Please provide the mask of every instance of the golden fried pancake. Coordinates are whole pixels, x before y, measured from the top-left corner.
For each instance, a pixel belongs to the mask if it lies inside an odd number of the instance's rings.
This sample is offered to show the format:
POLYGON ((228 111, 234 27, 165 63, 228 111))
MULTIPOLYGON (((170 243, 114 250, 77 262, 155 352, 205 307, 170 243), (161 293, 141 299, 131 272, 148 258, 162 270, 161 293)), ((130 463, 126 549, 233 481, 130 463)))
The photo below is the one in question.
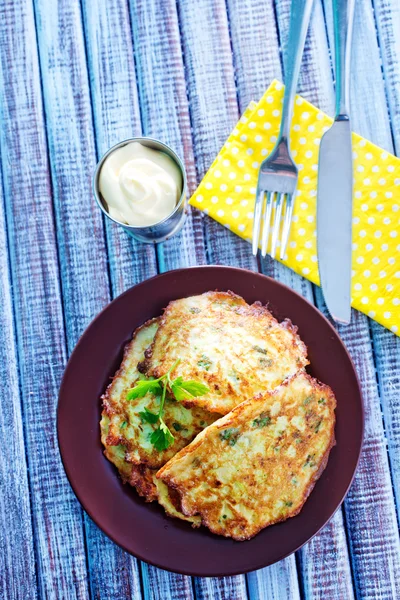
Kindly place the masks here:
POLYGON ((298 514, 326 465, 330 451, 335 442, 334 431, 336 402, 332 390, 304 372, 300 372, 272 392, 267 392, 245 402, 201 432, 191 444, 182 450, 158 472, 157 477, 180 494, 182 512, 188 516, 200 515, 202 521, 212 532, 239 540, 248 540, 263 528, 298 514))
POLYGON ((149 502, 158 500, 169 515, 189 521, 195 526, 201 524, 198 517, 186 517, 179 510, 179 500, 176 494, 170 492, 165 484, 156 478, 156 471, 161 466, 179 450, 189 443, 204 427, 219 417, 200 408, 187 408, 172 399, 167 398, 164 409, 164 420, 173 433, 175 440, 171 447, 164 451, 157 451, 148 439, 156 426, 142 421, 139 413, 146 408, 157 414, 159 406, 159 397, 149 393, 144 397, 128 401, 126 397, 127 392, 141 376, 137 369, 138 362, 144 358, 144 351, 151 343, 158 328, 158 319, 152 319, 136 330, 131 341, 126 346, 122 363, 113 380, 102 397, 103 409, 100 425, 101 431, 101 440, 105 448, 104 454, 117 468, 124 483, 128 483, 136 488, 137 492, 149 502))
POLYGON ((144 498, 146 502, 158 501, 163 507, 169 516, 181 519, 190 522, 194 528, 201 525, 201 520, 199 516, 189 517, 185 516, 180 510, 180 500, 179 496, 175 491, 170 489, 160 480, 156 476, 157 469, 153 469, 149 468, 144 465, 135 465, 126 461, 126 449, 123 445, 113 446, 108 446, 107 441, 109 422, 109 418, 103 413, 101 424, 101 436, 102 442, 105 447, 104 453, 108 460, 117 468, 123 482, 127 483, 136 488, 138 494, 144 498))
POLYGON ((141 418, 140 413, 147 409, 154 413, 158 413, 160 398, 152 393, 148 393, 142 398, 127 400, 127 393, 135 384, 141 376, 137 369, 138 362, 144 358, 144 351, 151 343, 157 331, 159 320, 153 319, 142 326, 135 331, 132 341, 126 346, 122 363, 113 380, 102 397, 104 413, 109 417, 109 432, 107 438, 107 446, 123 445, 126 450, 126 460, 137 465, 145 465, 152 468, 159 468, 192 440, 205 427, 216 419, 218 415, 212 414, 200 407, 187 408, 168 396, 165 403, 163 419, 173 434, 175 439, 173 444, 167 449, 163 451, 157 450, 150 441, 150 437, 157 425, 146 422, 141 418))
POLYGON ((185 380, 194 380, 209 386, 210 392, 202 396, 181 401, 187 406, 197 406, 209 411, 226 414, 241 402, 259 393, 273 389, 308 364, 306 347, 297 334, 297 329, 287 320, 280 324, 263 305, 257 302, 250 306, 240 297, 230 292, 208 292, 201 295, 177 300, 170 303, 165 310, 153 342, 145 354, 147 359, 138 367, 142 372, 157 378, 165 374, 179 358, 179 363, 172 373, 173 378, 181 377, 185 380))

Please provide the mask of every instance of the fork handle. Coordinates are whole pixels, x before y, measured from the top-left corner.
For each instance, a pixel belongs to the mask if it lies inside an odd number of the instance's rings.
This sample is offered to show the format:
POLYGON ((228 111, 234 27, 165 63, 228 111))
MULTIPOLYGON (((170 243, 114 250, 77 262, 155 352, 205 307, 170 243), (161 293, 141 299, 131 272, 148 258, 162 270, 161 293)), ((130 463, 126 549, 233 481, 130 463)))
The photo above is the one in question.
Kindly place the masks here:
POLYGON ((288 139, 292 117, 294 101, 299 73, 307 31, 310 19, 311 12, 314 0, 292 0, 289 33, 286 51, 285 70, 285 90, 283 104, 281 126, 279 137, 288 139))
POLYGON ((334 37, 335 53, 336 96, 336 119, 348 119, 349 111, 349 91, 350 69, 351 47, 354 14, 355 0, 333 0, 334 37))

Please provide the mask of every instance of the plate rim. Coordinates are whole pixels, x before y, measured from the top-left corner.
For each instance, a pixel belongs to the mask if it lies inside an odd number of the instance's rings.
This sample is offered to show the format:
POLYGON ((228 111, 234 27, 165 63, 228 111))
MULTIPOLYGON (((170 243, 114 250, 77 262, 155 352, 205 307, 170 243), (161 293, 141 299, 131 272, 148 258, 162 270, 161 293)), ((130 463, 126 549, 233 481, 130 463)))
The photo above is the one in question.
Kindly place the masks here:
POLYGON ((215 577, 234 576, 251 572, 275 564, 293 554, 314 538, 333 518, 342 505, 354 480, 359 464, 364 443, 365 431, 365 406, 359 377, 353 361, 347 348, 336 329, 320 310, 306 298, 287 285, 267 275, 246 268, 223 265, 195 265, 171 270, 156 274, 135 284, 111 300, 88 324, 80 336, 67 361, 61 381, 57 401, 56 420, 57 442, 62 464, 69 483, 78 502, 98 528, 119 547, 138 560, 169 572, 196 577, 215 577), (357 453, 357 457, 351 478, 336 508, 332 513, 309 538, 288 552, 284 552, 273 561, 265 563, 261 558, 259 562, 244 570, 230 569, 218 572, 208 573, 200 569, 195 571, 188 569, 175 569, 143 556, 141 552, 133 552, 125 544, 120 542, 108 528, 100 524, 90 508, 86 506, 85 500, 81 499, 74 481, 74 477, 64 459, 63 446, 60 436, 61 425, 60 420, 60 406, 66 379, 69 364, 86 336, 89 329, 102 317, 105 312, 109 311, 111 306, 123 297, 131 293, 133 289, 139 288, 151 281, 163 278, 170 275, 186 271, 205 271, 209 269, 243 273, 263 280, 267 279, 275 285, 294 295, 313 310, 323 320, 342 347, 348 360, 353 372, 360 400, 361 416, 360 444, 357 453))

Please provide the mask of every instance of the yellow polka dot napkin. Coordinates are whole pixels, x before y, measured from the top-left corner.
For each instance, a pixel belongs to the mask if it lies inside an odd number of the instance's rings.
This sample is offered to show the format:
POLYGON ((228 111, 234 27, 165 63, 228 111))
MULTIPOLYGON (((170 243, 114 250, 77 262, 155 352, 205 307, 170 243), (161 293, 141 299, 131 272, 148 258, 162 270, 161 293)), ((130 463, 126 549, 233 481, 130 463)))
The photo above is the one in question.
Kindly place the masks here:
MULTIPOLYGON (((400 335, 400 159, 386 152, 358 135, 353 133, 354 178, 352 306, 400 335)), ((251 102, 189 202, 244 239, 251 241, 254 204, 259 166, 274 146, 279 131, 284 85, 275 80, 258 103, 251 102)), ((331 124, 332 119, 299 96, 296 99, 291 131, 291 143, 292 153, 299 170, 298 187, 287 254, 283 263, 319 286, 316 241, 316 207, 318 154, 321 137, 331 124)))

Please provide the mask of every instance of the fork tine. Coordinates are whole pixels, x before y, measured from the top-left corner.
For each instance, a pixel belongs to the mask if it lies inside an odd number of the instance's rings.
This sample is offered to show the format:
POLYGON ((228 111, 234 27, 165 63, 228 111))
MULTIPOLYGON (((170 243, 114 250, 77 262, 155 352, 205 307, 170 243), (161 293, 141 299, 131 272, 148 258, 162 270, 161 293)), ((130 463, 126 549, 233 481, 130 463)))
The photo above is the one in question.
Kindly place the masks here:
POLYGON ((280 259, 283 260, 285 255, 288 240, 290 232, 294 203, 292 194, 287 194, 286 207, 281 241, 280 252, 280 259))
POLYGON ((264 190, 260 190, 255 202, 254 218, 253 223, 253 228, 252 251, 254 256, 257 256, 259 239, 262 209, 264 198, 264 190))
POLYGON ((277 242, 278 240, 280 228, 280 224, 282 212, 283 203, 285 194, 281 192, 278 196, 276 204, 275 220, 274 221, 272 234, 271 257, 275 258, 277 242))
POLYGON ((262 240, 262 252, 261 250, 262 258, 266 256, 268 246, 270 225, 271 220, 272 206, 274 198, 275 192, 267 192, 265 216, 263 227, 262 240))

